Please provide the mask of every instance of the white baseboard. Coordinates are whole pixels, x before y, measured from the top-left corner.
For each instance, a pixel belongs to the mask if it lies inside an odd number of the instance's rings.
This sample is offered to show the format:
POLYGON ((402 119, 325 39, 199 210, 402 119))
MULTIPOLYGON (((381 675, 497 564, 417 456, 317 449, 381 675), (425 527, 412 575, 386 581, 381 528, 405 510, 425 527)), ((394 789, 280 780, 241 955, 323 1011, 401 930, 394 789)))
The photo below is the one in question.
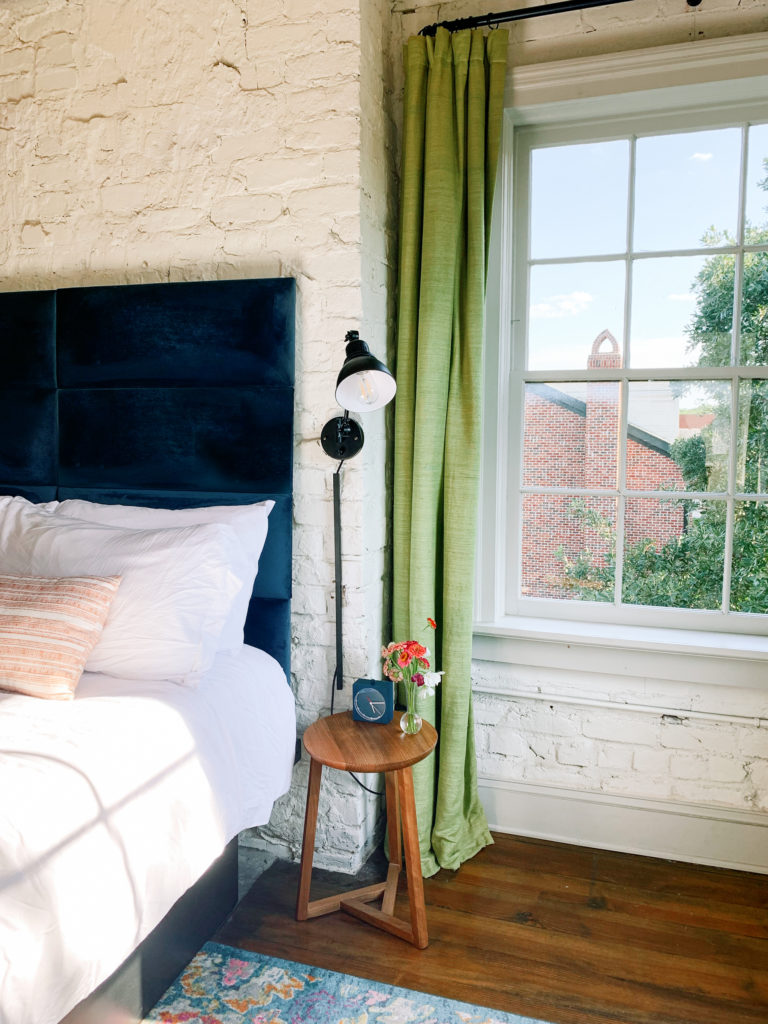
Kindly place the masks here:
POLYGON ((491 830, 583 846, 768 874, 768 814, 667 801, 642 799, 515 782, 485 776, 479 779, 479 792, 491 830))

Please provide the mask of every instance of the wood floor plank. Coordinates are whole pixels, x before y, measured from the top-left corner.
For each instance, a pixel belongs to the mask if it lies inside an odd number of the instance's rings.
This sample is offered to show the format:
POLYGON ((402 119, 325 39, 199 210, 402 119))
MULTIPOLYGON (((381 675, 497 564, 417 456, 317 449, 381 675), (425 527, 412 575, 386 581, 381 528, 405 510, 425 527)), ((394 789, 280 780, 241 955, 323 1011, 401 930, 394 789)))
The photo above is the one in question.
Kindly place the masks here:
POLYGON ((478 914, 496 921, 508 922, 553 933, 583 937, 586 931, 595 942, 615 942, 617 930, 621 931, 623 941, 637 948, 653 950, 673 955, 678 953, 684 933, 686 955, 705 959, 714 954, 720 963, 760 969, 765 963, 768 928, 757 924, 752 928, 734 926, 732 922, 708 917, 706 906, 694 914, 655 908, 638 899, 632 899, 625 893, 621 896, 589 897, 587 910, 579 902, 521 886, 521 892, 513 897, 498 894, 490 887, 468 887, 456 880, 443 883, 435 882, 430 886, 430 905, 433 916, 436 908, 449 907, 460 913, 478 914))
MULTIPOLYGON (((259 880, 216 937, 232 945, 559 1024, 768 1024, 768 877, 499 835, 495 842, 456 872, 442 871, 424 882, 430 943, 423 951, 340 912, 303 923, 293 920, 298 879, 298 866, 278 861, 259 880)), ((377 880, 315 872, 312 895, 317 897, 377 880)), ((400 885, 395 912, 407 916, 404 888, 400 885)))

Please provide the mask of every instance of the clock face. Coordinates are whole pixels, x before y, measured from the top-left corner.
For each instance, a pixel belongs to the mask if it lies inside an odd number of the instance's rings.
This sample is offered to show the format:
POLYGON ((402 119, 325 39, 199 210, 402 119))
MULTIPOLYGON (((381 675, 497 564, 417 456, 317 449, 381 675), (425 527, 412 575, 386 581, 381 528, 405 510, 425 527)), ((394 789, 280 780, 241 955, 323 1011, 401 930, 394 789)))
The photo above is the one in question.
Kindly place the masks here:
POLYGON ((354 698, 354 704, 356 713, 363 719, 370 721, 376 721, 383 717, 386 711, 387 703, 385 699, 380 692, 372 687, 363 687, 356 691, 354 698))

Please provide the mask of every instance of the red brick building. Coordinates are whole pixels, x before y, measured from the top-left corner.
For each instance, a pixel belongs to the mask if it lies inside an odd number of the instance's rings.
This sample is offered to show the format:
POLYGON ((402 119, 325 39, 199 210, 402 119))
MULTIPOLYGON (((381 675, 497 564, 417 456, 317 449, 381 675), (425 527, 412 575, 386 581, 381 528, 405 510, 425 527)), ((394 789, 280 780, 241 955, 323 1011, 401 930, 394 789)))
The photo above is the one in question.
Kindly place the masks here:
MULTIPOLYGON (((532 488, 555 487, 614 490, 618 485, 619 447, 620 382, 598 380, 582 386, 527 384, 525 402, 525 445, 523 461, 523 486, 532 488), (573 395, 581 389, 584 398, 573 395)), ((575 501, 615 527, 617 501, 615 497, 577 497, 570 495, 530 493, 523 496, 522 549, 522 594, 531 597, 569 597, 562 557, 557 557, 560 549, 569 560, 588 550, 599 565, 609 551, 610 538, 584 521, 584 514, 574 515, 575 501)), ((670 456, 670 442, 629 423, 628 428, 626 480, 628 490, 683 490, 684 485, 680 469, 670 456)), ((659 545, 684 531, 684 513, 679 501, 650 498, 627 498, 625 512, 625 533, 627 544, 650 538, 659 545)), ((621 354, 613 334, 605 330, 594 341, 588 362, 589 369, 621 368, 621 354)))

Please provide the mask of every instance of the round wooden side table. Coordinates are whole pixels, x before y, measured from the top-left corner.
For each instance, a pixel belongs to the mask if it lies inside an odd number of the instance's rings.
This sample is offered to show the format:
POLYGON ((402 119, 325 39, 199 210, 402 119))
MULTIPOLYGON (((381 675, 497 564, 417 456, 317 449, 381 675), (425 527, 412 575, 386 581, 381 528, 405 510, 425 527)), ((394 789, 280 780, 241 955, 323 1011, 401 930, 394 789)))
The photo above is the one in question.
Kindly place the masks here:
POLYGON ((348 711, 319 719, 304 732, 303 741, 310 758, 310 766, 296 917, 299 922, 341 909, 423 949, 429 944, 411 766, 426 757, 437 745, 437 732, 426 720, 420 733, 407 736, 400 731, 398 716, 386 725, 357 722, 348 711), (321 776, 323 765, 341 770, 364 773, 384 773, 390 863, 385 881, 336 896, 309 901, 321 776), (407 881, 410 922, 393 916, 398 878, 404 863, 407 881), (365 905, 380 897, 382 901, 380 909, 365 905))

